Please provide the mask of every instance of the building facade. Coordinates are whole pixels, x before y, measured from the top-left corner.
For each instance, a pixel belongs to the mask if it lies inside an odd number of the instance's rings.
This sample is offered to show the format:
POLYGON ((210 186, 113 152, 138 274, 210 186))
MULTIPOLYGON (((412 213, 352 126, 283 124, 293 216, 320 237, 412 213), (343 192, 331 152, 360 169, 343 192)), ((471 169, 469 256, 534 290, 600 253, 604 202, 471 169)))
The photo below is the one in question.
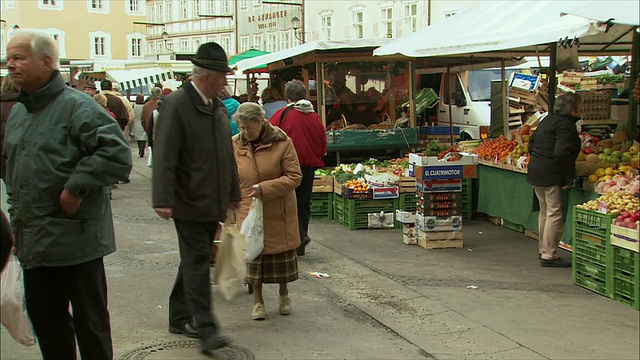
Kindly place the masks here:
POLYGON ((143 60, 146 46, 146 29, 133 23, 147 21, 145 0, 0 0, 1 22, 1 32, 2 50, 0 57, 6 58, 6 46, 13 31, 18 28, 37 28, 48 32, 57 42, 59 46, 60 58, 63 62, 67 60, 143 60))

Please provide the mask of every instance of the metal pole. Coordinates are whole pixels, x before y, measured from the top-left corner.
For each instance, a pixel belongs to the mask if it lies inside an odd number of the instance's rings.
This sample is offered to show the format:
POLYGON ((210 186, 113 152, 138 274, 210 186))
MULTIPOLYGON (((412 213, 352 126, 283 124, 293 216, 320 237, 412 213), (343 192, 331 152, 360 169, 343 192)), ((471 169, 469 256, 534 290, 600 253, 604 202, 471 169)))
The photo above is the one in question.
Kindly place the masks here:
POLYGON ((409 117, 409 128, 415 128, 417 122, 416 105, 415 98, 416 94, 415 75, 415 61, 409 61, 409 109, 406 115, 409 117))
POLYGON ((509 132, 508 103, 507 83, 506 74, 505 61, 503 58, 501 61, 501 73, 502 105, 503 129, 504 136, 508 136, 509 132))
POLYGON ((450 145, 453 145, 453 133, 452 112, 452 107, 451 103, 452 101, 452 82, 451 77, 450 66, 447 66, 447 75, 448 89, 448 93, 446 94, 448 101, 449 122, 450 130, 450 145))
POLYGON ((636 29, 633 30, 632 41, 632 61, 629 94, 629 107, 628 130, 630 140, 635 140, 638 135, 638 102, 633 97, 633 90, 639 75, 640 57, 640 35, 636 29))
POLYGON ((549 98, 548 100, 549 106, 548 110, 549 114, 553 114, 553 107, 555 103, 557 84, 556 69, 557 71, 557 44, 558 43, 554 42, 550 44, 550 64, 548 77, 549 79, 549 98))
POLYGON ((304 0, 301 0, 301 41, 304 45, 305 41, 305 7, 304 0))

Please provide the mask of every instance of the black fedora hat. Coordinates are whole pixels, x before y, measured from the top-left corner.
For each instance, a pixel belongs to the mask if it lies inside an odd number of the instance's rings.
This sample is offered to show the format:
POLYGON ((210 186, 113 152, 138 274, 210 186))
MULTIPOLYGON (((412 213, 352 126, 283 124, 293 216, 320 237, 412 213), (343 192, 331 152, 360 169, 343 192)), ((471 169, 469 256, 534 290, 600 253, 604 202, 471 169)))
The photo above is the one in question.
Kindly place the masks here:
POLYGON ((206 69, 228 73, 233 73, 233 71, 229 68, 226 54, 223 48, 218 44, 214 42, 209 42, 203 44, 199 47, 195 56, 191 61, 193 64, 206 69))

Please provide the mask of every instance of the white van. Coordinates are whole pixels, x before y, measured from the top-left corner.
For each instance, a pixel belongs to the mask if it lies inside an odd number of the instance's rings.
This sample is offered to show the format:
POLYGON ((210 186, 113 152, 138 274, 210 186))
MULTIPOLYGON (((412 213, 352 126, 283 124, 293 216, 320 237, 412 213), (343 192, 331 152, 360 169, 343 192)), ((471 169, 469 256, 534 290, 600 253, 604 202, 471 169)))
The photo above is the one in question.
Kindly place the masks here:
MULTIPOLYGON (((464 140, 481 138, 481 134, 488 134, 491 118, 491 80, 500 80, 501 74, 500 69, 487 69, 485 70, 476 70, 450 74, 451 79, 446 73, 424 73, 419 76, 418 90, 425 88, 431 88, 438 94, 439 100, 438 104, 431 109, 427 109, 424 114, 417 114, 422 116, 426 125, 449 125, 451 111, 451 119, 454 126, 460 128, 460 138, 464 140), (448 91, 451 84, 453 91, 448 91), (450 98, 447 94, 454 94, 450 98)), ((511 73, 517 70, 507 70, 507 79, 511 73)))

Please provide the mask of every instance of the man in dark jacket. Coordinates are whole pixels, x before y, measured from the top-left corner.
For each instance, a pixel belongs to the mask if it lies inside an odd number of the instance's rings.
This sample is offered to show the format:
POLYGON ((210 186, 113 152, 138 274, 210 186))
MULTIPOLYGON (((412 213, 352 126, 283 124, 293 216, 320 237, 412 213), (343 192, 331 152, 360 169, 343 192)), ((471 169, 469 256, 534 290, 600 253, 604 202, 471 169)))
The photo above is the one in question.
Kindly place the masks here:
POLYGON ((571 267, 571 261, 565 261, 558 257, 557 250, 564 227, 562 212, 561 190, 568 190, 575 177, 575 161, 581 149, 581 142, 575 124, 579 119, 582 111, 582 102, 580 96, 574 93, 567 93, 558 97, 553 109, 554 113, 544 118, 530 139, 529 144, 529 151, 531 155, 527 178, 529 183, 533 185, 535 193, 540 205, 539 222, 539 241, 540 265, 544 267, 571 267))
POLYGON ((132 166, 130 147, 112 117, 91 98, 65 84, 59 72, 58 50, 52 37, 40 30, 15 30, 7 48, 7 68, 13 80, 21 89, 18 100, 7 122, 5 142, 2 157, 7 161, 6 182, 17 257, 24 269, 24 284, 27 310, 44 359, 76 359, 76 338, 83 359, 112 359, 113 355, 103 257, 115 251, 115 239, 108 191, 112 184, 128 177, 132 166), (74 310, 69 314, 69 302, 74 310))
POLYGON ((123 132, 129 122, 129 112, 126 106, 120 98, 114 94, 112 90, 113 86, 111 81, 107 80, 103 80, 100 85, 102 92, 107 98, 107 106, 110 111, 113 112, 120 127, 123 132))
POLYGON ((226 73, 230 72, 224 50, 216 42, 201 44, 193 60, 193 80, 163 99, 156 128, 153 150, 153 207, 158 215, 165 219, 173 218, 177 233, 181 261, 176 279, 169 301, 169 332, 201 338, 201 351, 208 352, 229 344, 230 340, 224 336, 212 313, 209 268, 212 244, 219 222, 224 221, 228 210, 232 206, 238 209, 241 198, 238 176, 231 139, 231 132, 226 108, 219 99, 226 82, 226 73))
POLYGON ((306 246, 310 241, 308 234, 308 227, 310 219, 310 205, 313 188, 314 174, 316 169, 325 166, 322 159, 327 150, 327 141, 325 129, 317 113, 314 112, 313 106, 309 101, 304 99, 306 95, 306 89, 303 83, 297 79, 287 85, 285 90, 289 105, 277 111, 270 119, 271 124, 279 127, 291 138, 297 153, 303 176, 302 182, 296 189, 301 244, 296 253, 300 256, 304 255, 306 246))

